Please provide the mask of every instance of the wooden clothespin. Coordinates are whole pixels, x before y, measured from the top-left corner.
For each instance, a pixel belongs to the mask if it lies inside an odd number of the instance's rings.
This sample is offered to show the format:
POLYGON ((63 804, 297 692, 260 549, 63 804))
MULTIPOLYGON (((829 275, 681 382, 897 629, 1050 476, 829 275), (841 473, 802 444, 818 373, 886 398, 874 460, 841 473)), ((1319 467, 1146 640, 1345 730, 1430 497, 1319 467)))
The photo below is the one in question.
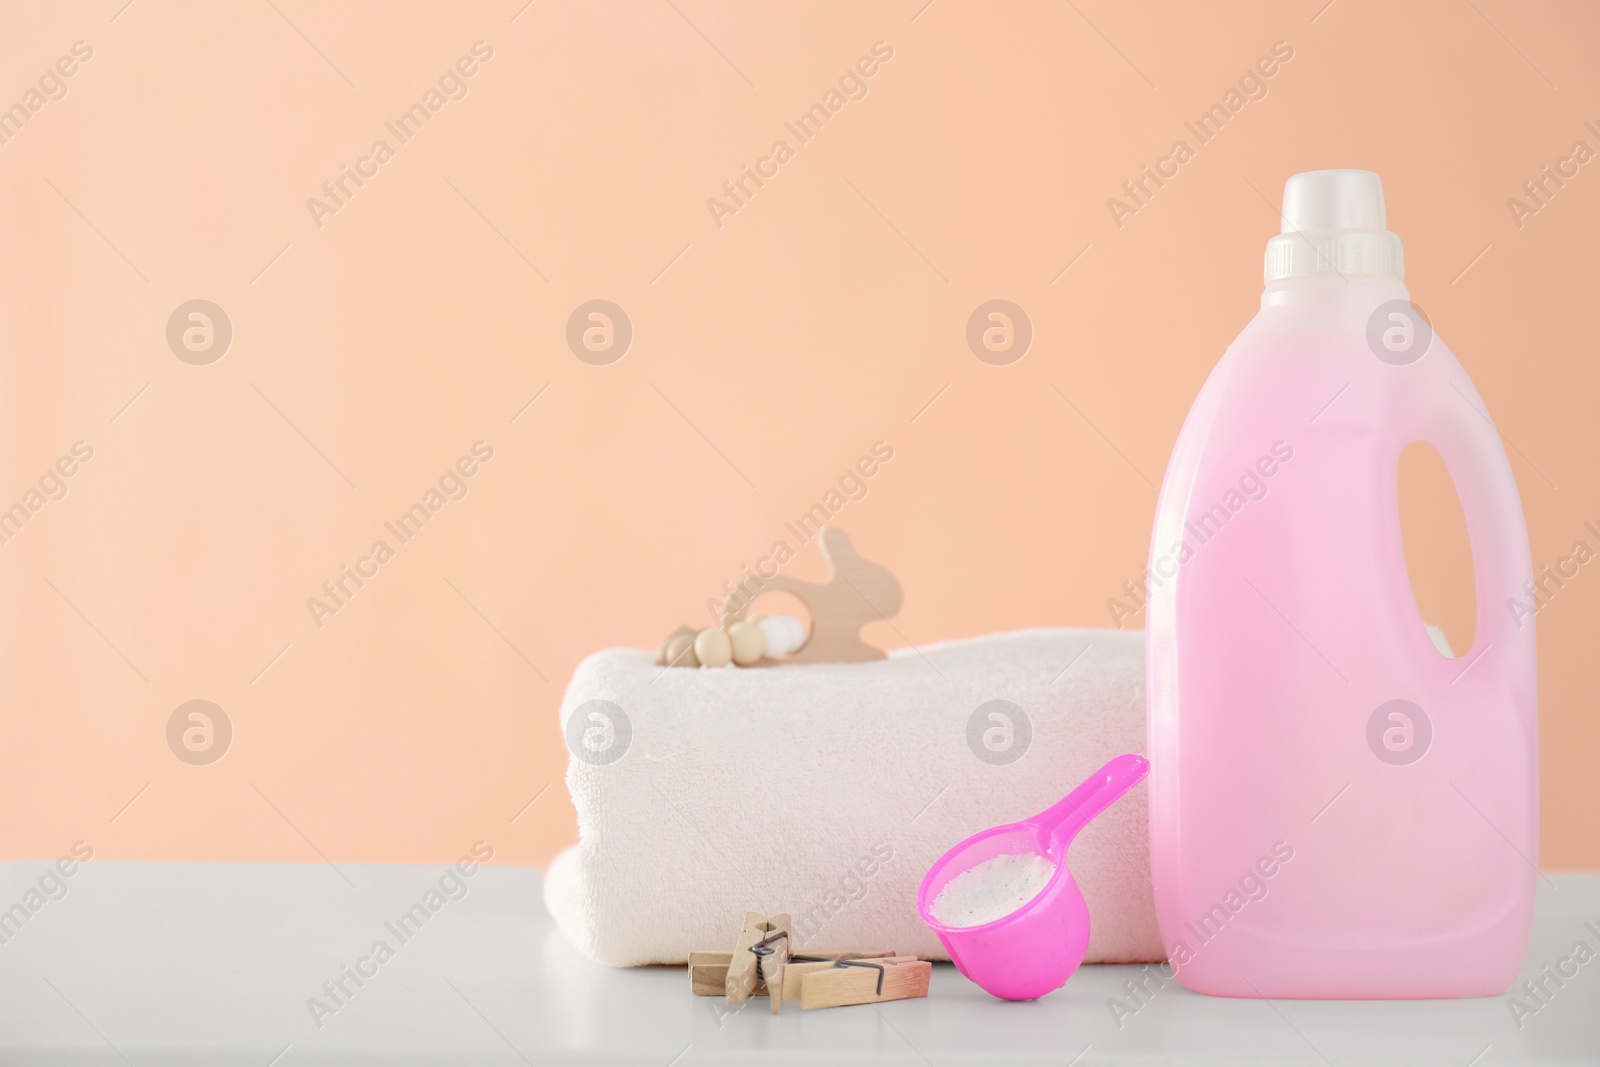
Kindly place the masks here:
POLYGON ((766 936, 772 932, 772 927, 761 913, 747 912, 725 974, 724 991, 729 1006, 741 1005, 754 994, 758 982, 762 976, 759 968, 760 956, 755 950, 758 944, 767 945, 766 936))
POLYGON ((768 917, 751 911, 745 915, 733 952, 691 952, 688 963, 692 992, 696 995, 723 995, 731 1006, 741 1005, 754 996, 769 996, 772 1015, 779 1013, 782 1000, 799 1000, 803 1009, 872 1003, 927 996, 932 963, 886 951, 805 956, 792 945, 792 925, 788 913, 768 917))
POLYGON ((779 1014, 783 998, 784 979, 787 962, 790 956, 791 918, 787 913, 770 917, 768 935, 755 945, 755 954, 761 957, 760 970, 763 983, 769 992, 771 1014, 779 1014), (777 990, 779 995, 772 995, 772 990, 777 990))
MULTIPOLYGON (((792 999, 799 999, 803 1009, 874 1003, 927 996, 932 964, 913 957, 887 957, 882 959, 840 960, 828 962, 792 964, 788 971, 815 967, 796 976, 798 987, 792 999)), ((790 987, 787 983, 783 993, 788 997, 790 987)))
POLYGON ((723 986, 724 995, 731 1006, 742 1004, 760 989, 770 997, 772 1014, 779 1014, 782 996, 771 996, 771 990, 782 990, 785 965, 790 955, 791 919, 788 913, 767 917, 750 911, 746 916, 737 942, 726 969, 723 986))

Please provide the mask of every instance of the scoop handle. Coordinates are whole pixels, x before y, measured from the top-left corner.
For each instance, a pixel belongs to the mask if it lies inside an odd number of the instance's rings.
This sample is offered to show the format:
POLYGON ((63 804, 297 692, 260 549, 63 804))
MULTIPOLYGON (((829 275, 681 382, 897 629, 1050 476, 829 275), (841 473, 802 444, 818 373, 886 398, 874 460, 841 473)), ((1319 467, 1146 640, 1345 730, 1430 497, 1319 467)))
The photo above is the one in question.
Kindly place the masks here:
POLYGON ((1149 761, 1139 754, 1124 754, 1112 759, 1056 804, 1026 821, 1065 842, 1072 840, 1087 823, 1145 777, 1149 770, 1149 761))

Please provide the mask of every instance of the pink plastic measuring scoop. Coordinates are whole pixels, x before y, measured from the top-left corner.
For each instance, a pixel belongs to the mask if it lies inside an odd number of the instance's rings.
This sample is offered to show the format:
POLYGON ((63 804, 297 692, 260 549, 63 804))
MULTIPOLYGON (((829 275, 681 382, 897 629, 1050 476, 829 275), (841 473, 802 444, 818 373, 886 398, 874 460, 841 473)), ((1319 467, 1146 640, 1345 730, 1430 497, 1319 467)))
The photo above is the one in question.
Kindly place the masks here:
POLYGON ((1065 862, 1068 849, 1080 829, 1146 776, 1150 766, 1144 756, 1128 754, 1114 758, 1053 806, 1031 818, 982 831, 952 848, 929 869, 918 892, 918 909, 923 920, 934 930, 960 972, 992 995, 1007 1000, 1034 1000, 1062 986, 1081 964, 1090 935, 1090 919, 1086 903, 1065 862), (978 926, 951 927, 933 918, 932 906, 947 883, 968 869, 1002 854, 1043 854, 1055 863, 1055 872, 1043 890, 1029 902, 1001 918, 978 926))

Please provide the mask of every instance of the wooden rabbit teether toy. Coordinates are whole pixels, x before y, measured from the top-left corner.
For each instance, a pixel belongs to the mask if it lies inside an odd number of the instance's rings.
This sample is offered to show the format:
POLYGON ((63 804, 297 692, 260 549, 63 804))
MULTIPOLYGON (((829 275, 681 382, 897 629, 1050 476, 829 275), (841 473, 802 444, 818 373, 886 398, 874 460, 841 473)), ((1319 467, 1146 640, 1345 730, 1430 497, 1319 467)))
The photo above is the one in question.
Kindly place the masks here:
MULTIPOLYGON (((866 623, 898 614, 903 604, 903 592, 899 582, 886 567, 861 559, 847 533, 835 527, 823 528, 820 538, 822 552, 829 565, 828 579, 820 584, 778 575, 764 582, 761 592, 778 591, 794 594, 805 603, 812 616, 811 635, 803 647, 789 656, 787 662, 802 663, 829 662, 862 662, 886 658, 886 653, 862 640, 858 632, 866 623)), ((728 614, 730 624, 742 620, 748 605, 728 614)))
POLYGON ((723 628, 698 631, 682 625, 664 639, 655 656, 658 666, 723 666, 731 661, 741 666, 775 665, 777 656, 787 654, 781 663, 862 662, 887 658, 884 651, 862 641, 859 631, 867 623, 897 615, 904 603, 901 584, 887 568, 861 558, 847 534, 830 526, 820 531, 820 548, 830 567, 827 581, 818 584, 778 575, 763 579, 756 594, 775 591, 790 593, 804 602, 813 618, 809 638, 798 621, 785 616, 744 621, 751 600, 725 614, 723 628))

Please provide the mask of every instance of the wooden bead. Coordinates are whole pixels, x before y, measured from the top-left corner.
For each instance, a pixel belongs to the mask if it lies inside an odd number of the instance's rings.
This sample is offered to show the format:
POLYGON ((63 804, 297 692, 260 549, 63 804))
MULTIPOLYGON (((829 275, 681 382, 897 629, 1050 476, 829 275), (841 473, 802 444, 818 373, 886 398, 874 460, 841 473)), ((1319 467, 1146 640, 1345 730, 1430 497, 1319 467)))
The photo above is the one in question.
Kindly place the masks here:
POLYGON ((766 647, 765 636, 759 626, 750 622, 738 622, 729 627, 728 634, 731 644, 732 661, 740 666, 748 666, 758 661, 764 655, 766 647))
POLYGON ((798 618, 787 615, 783 617, 785 625, 788 627, 790 636, 790 652, 798 651, 803 648, 807 643, 809 636, 806 624, 798 618))
POLYGON ((714 668, 725 666, 732 661, 732 645, 728 634, 721 629, 707 629, 701 631, 694 639, 694 652, 700 664, 705 667, 714 668))
POLYGON ((672 659, 670 647, 674 639, 682 635, 687 635, 692 643, 695 631, 687 625, 681 625, 663 638, 657 649, 654 661, 657 666, 665 666, 670 664, 672 659))
POLYGON ((763 618, 758 624, 765 638, 765 655, 775 658, 795 652, 806 643, 807 635, 805 624, 795 617, 786 615, 776 615, 763 618))
POLYGON ((756 623, 763 632, 767 655, 773 658, 781 657, 790 651, 787 639, 787 630, 775 617, 765 616, 756 623))
POLYGON ((678 667, 697 667, 699 663, 694 650, 695 633, 690 631, 675 633, 670 639, 667 646, 667 666, 678 667))

